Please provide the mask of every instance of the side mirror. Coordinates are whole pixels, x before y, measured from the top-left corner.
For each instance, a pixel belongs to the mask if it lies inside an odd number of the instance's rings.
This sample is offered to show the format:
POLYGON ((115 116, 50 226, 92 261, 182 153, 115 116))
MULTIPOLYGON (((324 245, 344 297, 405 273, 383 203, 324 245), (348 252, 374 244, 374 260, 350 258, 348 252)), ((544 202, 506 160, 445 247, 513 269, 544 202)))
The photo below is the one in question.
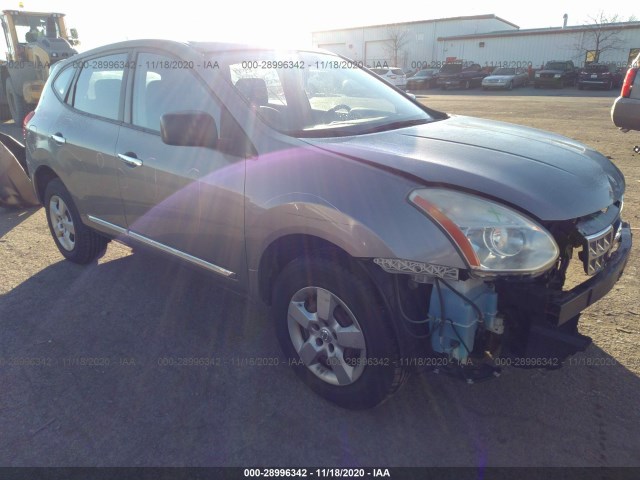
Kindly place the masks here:
POLYGON ((212 116, 207 113, 198 111, 182 111, 178 112, 167 113, 161 116, 161 136, 162 140, 165 144, 177 146, 186 146, 210 148, 214 149, 217 145, 218 135, 217 127, 215 121, 212 116))

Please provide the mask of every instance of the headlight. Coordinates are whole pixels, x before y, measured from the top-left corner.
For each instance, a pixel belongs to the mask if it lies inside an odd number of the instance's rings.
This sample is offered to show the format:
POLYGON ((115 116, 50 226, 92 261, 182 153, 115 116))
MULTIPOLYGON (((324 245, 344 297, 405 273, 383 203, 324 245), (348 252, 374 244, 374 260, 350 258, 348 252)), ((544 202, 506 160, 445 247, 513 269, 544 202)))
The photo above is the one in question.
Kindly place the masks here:
POLYGON ((554 78, 561 78, 561 74, 554 74, 554 78))
POLYGON ((559 250, 552 236, 540 225, 515 210, 477 196, 445 189, 427 188, 413 191, 409 197, 409 201, 434 221, 448 234, 471 269, 479 273, 499 273, 532 274, 541 272, 551 267, 558 258, 559 250))
POLYGON ((540 73, 535 73, 535 78, 540 78, 540 73))

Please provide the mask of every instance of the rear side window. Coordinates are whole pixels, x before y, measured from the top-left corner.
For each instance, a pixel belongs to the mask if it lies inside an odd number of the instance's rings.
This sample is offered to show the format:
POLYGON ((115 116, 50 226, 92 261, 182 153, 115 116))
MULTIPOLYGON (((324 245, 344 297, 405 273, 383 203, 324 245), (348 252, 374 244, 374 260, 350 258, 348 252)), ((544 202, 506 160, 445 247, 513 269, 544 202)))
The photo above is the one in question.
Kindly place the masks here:
POLYGON ((76 70, 70 66, 69 66, 60 73, 57 77, 53 83, 53 88, 56 93, 60 99, 64 102, 66 99, 67 93, 69 89, 69 86, 76 70))
POLYGON ((127 59, 126 53, 94 58, 83 62, 83 67, 76 83, 73 105, 78 110, 112 120, 118 120, 119 116, 121 90, 125 66, 127 59))

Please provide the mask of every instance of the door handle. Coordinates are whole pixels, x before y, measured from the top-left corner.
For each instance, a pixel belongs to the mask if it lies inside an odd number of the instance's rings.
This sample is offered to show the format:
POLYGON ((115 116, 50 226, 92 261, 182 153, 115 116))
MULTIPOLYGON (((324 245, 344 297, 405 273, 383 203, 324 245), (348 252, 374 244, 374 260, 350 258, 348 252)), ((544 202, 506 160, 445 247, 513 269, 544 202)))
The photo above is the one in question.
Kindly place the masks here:
POLYGON ((128 166, 134 168, 139 167, 143 165, 143 161, 137 158, 134 153, 129 153, 125 154, 118 154, 117 156, 128 166))
POLYGON ((62 145, 66 143, 66 139, 59 133, 54 134, 50 135, 50 139, 51 139, 56 143, 60 145, 62 145))

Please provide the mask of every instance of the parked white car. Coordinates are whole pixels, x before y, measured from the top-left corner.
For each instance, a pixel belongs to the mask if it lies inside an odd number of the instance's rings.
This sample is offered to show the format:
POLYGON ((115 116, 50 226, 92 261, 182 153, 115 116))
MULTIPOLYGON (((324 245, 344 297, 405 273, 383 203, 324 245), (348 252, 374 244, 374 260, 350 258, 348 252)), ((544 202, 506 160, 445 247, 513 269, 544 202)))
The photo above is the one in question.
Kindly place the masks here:
POLYGON ((407 89, 406 88, 407 82, 407 78, 404 72, 401 68, 393 67, 385 67, 381 68, 372 68, 371 71, 375 73, 381 77, 389 83, 403 90, 407 89))

